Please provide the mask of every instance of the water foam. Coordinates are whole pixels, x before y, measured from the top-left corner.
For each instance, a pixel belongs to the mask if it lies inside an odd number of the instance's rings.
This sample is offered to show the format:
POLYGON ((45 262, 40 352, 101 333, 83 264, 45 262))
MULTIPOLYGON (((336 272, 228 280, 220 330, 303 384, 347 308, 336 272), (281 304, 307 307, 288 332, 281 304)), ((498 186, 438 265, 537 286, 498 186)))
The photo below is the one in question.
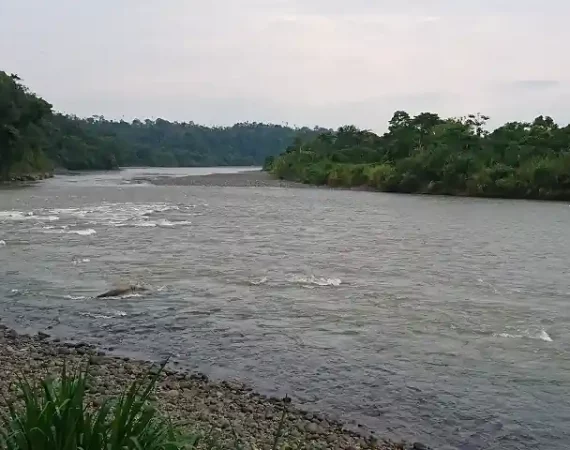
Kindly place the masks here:
POLYGON ((293 281, 296 283, 303 285, 312 285, 324 287, 327 286, 337 287, 342 284, 342 280, 338 278, 334 278, 316 277, 313 275, 309 277, 296 277, 293 281))
POLYGON ((76 234, 82 236, 88 236, 96 234, 96 231, 93 229, 82 229, 78 230, 71 230, 66 233, 71 234, 76 234))
POLYGON ((0 247, 6 246, 7 245, 5 241, 4 240, 0 240, 0 247))
POLYGON ((516 339, 527 339, 540 340, 546 342, 553 342, 553 340, 549 334, 544 330, 537 331, 539 332, 526 330, 524 332, 515 334, 503 332, 504 333, 496 333, 493 335, 494 337, 516 339))
POLYGON ((70 300, 82 300, 86 298, 85 296, 77 296, 65 295, 64 298, 70 300))
POLYGON ((72 259, 73 264, 76 265, 83 263, 89 263, 91 260, 88 258, 83 258, 75 257, 75 255, 72 259))
POLYGON ((156 223, 147 221, 142 221, 144 222, 138 222, 134 223, 134 226, 137 227, 156 227, 157 225, 156 223))
POLYGON ((57 221, 61 218, 56 215, 35 215, 34 212, 27 212, 17 211, 0 211, 0 221, 27 221, 32 220, 40 222, 52 222, 57 221))
POLYGON ((104 311, 104 313, 80 312, 79 311, 79 315, 86 317, 97 319, 110 319, 122 317, 126 317, 128 315, 126 312, 119 310, 111 310, 107 311, 104 311))
POLYGON ((25 220, 25 216, 23 212, 19 211, 0 211, 0 220, 4 221, 9 220, 25 220))
POLYGON ((266 277, 262 277, 261 279, 257 280, 250 280, 249 283, 251 285, 257 286, 265 284, 268 280, 268 278, 266 277))

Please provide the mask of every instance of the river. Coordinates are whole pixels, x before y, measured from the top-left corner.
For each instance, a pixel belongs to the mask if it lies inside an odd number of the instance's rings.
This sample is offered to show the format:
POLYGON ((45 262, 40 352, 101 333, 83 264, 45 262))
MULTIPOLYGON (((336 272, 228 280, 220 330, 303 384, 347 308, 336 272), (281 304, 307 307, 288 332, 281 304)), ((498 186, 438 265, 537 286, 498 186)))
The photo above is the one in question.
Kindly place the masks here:
POLYGON ((0 188, 0 303, 2 323, 31 331, 50 329, 52 335, 93 343, 116 352, 152 358, 172 355, 172 361, 218 378, 237 378, 266 393, 289 395, 306 408, 325 411, 350 424, 360 423, 382 436, 419 440, 440 449, 567 449, 569 445, 570 397, 570 207, 565 203, 493 200, 403 195, 317 189, 193 186, 156 186, 134 182, 140 176, 203 174, 231 169, 131 169, 119 172, 57 177, 31 186, 0 188), (148 295, 135 294, 121 299, 92 299, 118 283, 143 283, 153 288, 148 295))

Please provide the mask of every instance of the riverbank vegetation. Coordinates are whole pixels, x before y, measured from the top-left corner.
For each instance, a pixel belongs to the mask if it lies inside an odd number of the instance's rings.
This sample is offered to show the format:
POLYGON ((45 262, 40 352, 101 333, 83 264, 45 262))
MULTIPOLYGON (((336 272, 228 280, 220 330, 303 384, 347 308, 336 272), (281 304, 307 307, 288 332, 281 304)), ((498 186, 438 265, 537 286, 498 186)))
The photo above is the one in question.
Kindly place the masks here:
POLYGON ((560 127, 549 117, 538 116, 533 122, 510 122, 490 132, 485 128, 488 117, 480 115, 443 119, 436 114, 423 113, 414 117, 403 111, 397 111, 390 121, 388 131, 381 136, 352 126, 342 127, 333 132, 324 132, 306 143, 298 139, 278 157, 266 159, 265 169, 282 179, 332 187, 359 187, 388 192, 417 193, 539 199, 570 199, 570 126, 560 127))
MULTIPOLYGON (((49 376, 36 383, 24 377, 19 382, 17 387, 21 400, 21 404, 9 403, 7 414, 0 419, 0 448, 7 450, 192 450, 245 449, 237 437, 233 444, 219 441, 212 430, 208 432, 195 427, 176 425, 157 409, 152 400, 162 368, 153 373, 135 380, 116 398, 108 398, 99 403, 88 400, 89 384, 89 365, 70 373, 64 365, 61 375, 56 378, 49 376)), ((285 448, 282 442, 281 425, 275 431, 273 450, 285 448)), ((280 424, 287 418, 284 408, 280 424)))
POLYGON ((131 122, 108 120, 101 116, 85 118, 55 112, 52 105, 28 89, 17 76, 0 71, 0 179, 18 178, 22 175, 50 173, 56 167, 72 170, 107 170, 125 166, 238 166, 261 165, 266 157, 277 154, 293 142, 295 136, 313 137, 323 130, 257 123, 241 123, 226 127, 208 127, 189 122, 171 122, 162 119, 150 120, 135 120, 131 122))

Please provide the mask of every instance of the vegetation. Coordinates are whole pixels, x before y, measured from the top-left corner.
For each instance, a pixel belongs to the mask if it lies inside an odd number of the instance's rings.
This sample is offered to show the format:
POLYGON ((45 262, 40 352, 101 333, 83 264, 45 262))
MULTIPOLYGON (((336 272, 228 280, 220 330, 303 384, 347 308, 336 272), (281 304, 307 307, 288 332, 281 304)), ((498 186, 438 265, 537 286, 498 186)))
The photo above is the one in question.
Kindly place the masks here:
POLYGON ((51 166, 43 151, 46 143, 46 136, 44 130, 45 118, 51 114, 51 105, 42 99, 29 92, 24 86, 19 83, 19 78, 14 75, 10 76, 0 71, 0 179, 7 178, 12 173, 33 173, 51 170, 51 166))
POLYGON ((313 184, 337 187, 362 187, 391 192, 541 199, 570 199, 570 126, 560 127, 549 117, 538 116, 532 123, 510 122, 489 133, 485 128, 488 116, 472 115, 461 118, 442 119, 437 114, 423 113, 413 117, 399 110, 390 121, 388 131, 381 136, 350 126, 341 127, 336 131, 325 132, 307 142, 296 140, 281 156, 266 159, 265 168, 281 178, 313 184))
MULTIPOLYGON (((138 379, 117 399, 106 400, 99 406, 90 403, 86 397, 88 382, 88 368, 69 375, 64 365, 61 377, 56 380, 48 378, 43 380, 39 386, 30 384, 25 378, 18 385, 22 401, 20 407, 10 404, 9 413, 0 420, 0 449, 5 450, 144 450, 243 449, 237 438, 235 444, 230 447, 220 444, 213 435, 197 431, 186 433, 161 416, 150 400, 160 373, 155 374, 148 383, 138 379)), ((284 411, 272 446, 274 450, 294 447, 280 444, 281 431, 286 415, 284 411)))
POLYGON ((64 368, 60 381, 47 379, 42 382, 40 387, 32 386, 27 380, 22 380, 19 385, 23 400, 23 408, 18 408, 12 405, 8 416, 3 418, 2 430, 0 428, 0 448, 7 450, 104 450, 137 450, 142 448, 152 450, 176 450, 182 448, 181 437, 167 421, 157 416, 157 412, 147 401, 156 381, 156 377, 146 386, 136 381, 113 405, 108 401, 98 408, 90 408, 86 400, 87 382, 87 370, 69 376, 64 368))
POLYGON ((266 157, 277 154, 289 145, 297 135, 304 139, 317 135, 323 129, 295 128, 272 124, 242 123, 229 127, 206 127, 192 123, 171 122, 161 119, 129 122, 108 120, 100 115, 85 119, 53 112, 52 105, 36 95, 23 85, 19 77, 0 71, 0 179, 7 179, 20 174, 50 172, 54 166, 72 170, 114 169, 120 166, 210 166, 233 165, 261 165, 266 157))

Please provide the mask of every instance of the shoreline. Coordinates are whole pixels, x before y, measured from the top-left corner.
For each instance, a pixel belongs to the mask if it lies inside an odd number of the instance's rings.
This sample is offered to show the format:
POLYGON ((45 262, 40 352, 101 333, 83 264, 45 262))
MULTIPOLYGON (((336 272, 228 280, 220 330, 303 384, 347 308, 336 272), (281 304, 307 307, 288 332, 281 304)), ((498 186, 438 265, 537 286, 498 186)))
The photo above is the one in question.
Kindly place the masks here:
MULTIPOLYGON (((288 397, 280 399, 259 394, 243 383, 232 381, 210 381, 206 375, 175 369, 167 366, 162 374, 156 388, 155 397, 161 411, 169 415, 173 421, 190 430, 215 431, 223 443, 235 442, 236 435, 242 442, 256 445, 261 448, 270 448, 285 408, 287 412, 283 430, 283 442, 311 448, 356 449, 361 448, 382 450, 429 449, 421 444, 398 443, 376 437, 373 432, 369 435, 347 428, 344 424, 321 415, 305 411, 295 406, 288 397)), ((14 398, 13 384, 21 374, 37 379, 47 374, 58 375, 64 362, 72 368, 88 362, 92 383, 89 390, 89 399, 96 405, 101 403, 104 398, 118 394, 121 389, 138 377, 157 367, 157 362, 108 354, 84 343, 61 342, 58 338, 53 339, 46 333, 40 332, 34 336, 19 333, 5 325, 0 325, 0 365, 2 376, 0 383, 0 397, 7 399, 14 398)), ((0 403, 0 413, 7 407, 3 399, 0 403)))
POLYGON ((313 188, 318 187, 311 185, 279 179, 275 177, 267 172, 255 170, 244 170, 244 171, 233 173, 216 173, 204 175, 191 175, 175 177, 166 176, 156 177, 144 177, 132 179, 133 181, 140 182, 144 182, 159 186, 195 186, 218 187, 268 187, 291 188, 313 188))
POLYGON ((216 187, 261 187, 314 189, 380 193, 398 195, 457 198, 462 199, 469 198, 476 199, 507 200, 549 202, 566 202, 570 199, 563 196, 558 198, 523 197, 491 195, 469 195, 461 192, 453 194, 437 192, 398 192, 378 190, 367 186, 354 186, 350 187, 309 184, 277 178, 269 172, 261 171, 245 171, 234 173, 224 173, 204 175, 191 175, 179 177, 144 177, 132 180, 141 183, 148 183, 158 186, 193 186, 216 187))

